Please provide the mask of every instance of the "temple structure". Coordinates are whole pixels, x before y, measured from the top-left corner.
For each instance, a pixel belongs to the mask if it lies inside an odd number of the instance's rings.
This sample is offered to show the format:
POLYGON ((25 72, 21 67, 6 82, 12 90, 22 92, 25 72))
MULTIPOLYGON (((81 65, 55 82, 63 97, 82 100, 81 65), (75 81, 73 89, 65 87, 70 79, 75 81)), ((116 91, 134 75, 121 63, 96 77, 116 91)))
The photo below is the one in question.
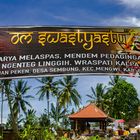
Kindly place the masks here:
POLYGON ((93 122, 99 122, 100 126, 99 124, 101 130, 105 131, 107 126, 107 122, 111 120, 111 118, 107 115, 100 109, 95 105, 95 104, 91 103, 90 104, 81 109, 77 112, 70 115, 69 114, 69 119, 70 119, 73 125, 72 124, 72 129, 76 132, 85 132, 83 131, 88 130, 90 131, 90 123, 93 122))

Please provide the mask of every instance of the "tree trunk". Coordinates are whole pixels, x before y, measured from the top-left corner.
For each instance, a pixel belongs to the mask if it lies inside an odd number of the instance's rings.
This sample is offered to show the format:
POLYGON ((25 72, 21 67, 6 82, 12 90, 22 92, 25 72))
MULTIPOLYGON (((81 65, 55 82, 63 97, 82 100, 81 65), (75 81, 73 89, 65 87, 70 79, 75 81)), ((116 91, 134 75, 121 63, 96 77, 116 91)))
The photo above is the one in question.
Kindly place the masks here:
POLYGON ((14 139, 17 140, 18 138, 18 130, 17 119, 15 118, 12 106, 11 100, 8 94, 7 93, 8 104, 10 109, 10 113, 12 120, 12 127, 14 134, 14 139))
POLYGON ((11 94, 10 91, 9 85, 6 85, 6 87, 5 91, 7 96, 9 108, 10 109, 10 113, 12 120, 12 127, 14 134, 14 140, 18 140, 18 130, 17 119, 14 115, 14 113, 12 105, 12 100, 10 94, 11 94))
POLYGON ((4 91, 2 86, 1 100, 1 126, 3 123, 3 96, 4 92, 3 94, 4 91))
POLYGON ((48 113, 47 111, 48 117, 49 120, 49 114, 50 110, 49 106, 50 102, 49 96, 49 92, 47 90, 47 104, 48 110, 47 108, 48 113))
POLYGON ((58 117, 58 109, 59 105, 58 98, 57 96, 56 107, 56 114, 57 112, 56 119, 56 123, 58 126, 58 120, 59 122, 58 117))

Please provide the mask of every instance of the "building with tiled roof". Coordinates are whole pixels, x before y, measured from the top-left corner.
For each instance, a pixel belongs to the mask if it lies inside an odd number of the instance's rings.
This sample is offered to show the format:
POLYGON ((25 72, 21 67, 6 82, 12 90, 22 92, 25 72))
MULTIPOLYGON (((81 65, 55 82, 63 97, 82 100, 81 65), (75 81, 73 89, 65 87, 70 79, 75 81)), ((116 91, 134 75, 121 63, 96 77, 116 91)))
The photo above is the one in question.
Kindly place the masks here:
POLYGON ((71 119, 74 119, 76 118, 79 119, 77 118, 82 119, 87 119, 85 118, 90 119, 104 119, 108 117, 103 111, 98 108, 95 104, 92 103, 88 105, 81 109, 77 112, 73 114, 69 115, 70 120, 71 119))
POLYGON ((72 127, 75 131, 79 131, 77 130, 81 129, 83 130, 89 127, 88 124, 89 126, 89 122, 99 122, 100 124, 100 129, 105 130, 107 125, 107 121, 111 118, 107 116, 109 115, 106 114, 93 103, 91 103, 81 109, 75 113, 72 114, 68 116, 71 121, 72 123, 73 121, 73 127, 72 127))

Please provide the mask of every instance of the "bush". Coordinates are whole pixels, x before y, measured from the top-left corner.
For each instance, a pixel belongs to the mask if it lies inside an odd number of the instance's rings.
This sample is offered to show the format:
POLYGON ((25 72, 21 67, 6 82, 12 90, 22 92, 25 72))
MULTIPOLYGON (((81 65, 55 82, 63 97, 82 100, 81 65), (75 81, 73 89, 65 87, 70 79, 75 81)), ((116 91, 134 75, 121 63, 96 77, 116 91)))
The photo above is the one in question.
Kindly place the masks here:
POLYGON ((23 140, 31 140, 29 139, 33 140, 37 140, 35 139, 40 140, 55 140, 55 135, 47 128, 41 128, 37 126, 33 128, 31 125, 27 125, 25 129, 24 127, 24 129, 20 134, 20 138, 23 140))
POLYGON ((95 136, 93 136, 88 139, 90 140, 101 140, 101 138, 97 135, 95 136))

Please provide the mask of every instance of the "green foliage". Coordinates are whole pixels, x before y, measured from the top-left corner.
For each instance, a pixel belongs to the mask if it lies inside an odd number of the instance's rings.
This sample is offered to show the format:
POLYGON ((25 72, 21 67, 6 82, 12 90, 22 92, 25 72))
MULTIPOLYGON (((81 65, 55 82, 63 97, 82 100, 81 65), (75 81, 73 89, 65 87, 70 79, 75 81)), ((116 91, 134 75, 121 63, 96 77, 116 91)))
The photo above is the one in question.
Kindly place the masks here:
POLYGON ((61 136, 59 140, 69 140, 69 139, 63 136, 62 137, 61 136))
POLYGON ((101 139, 97 134, 96 136, 92 136, 88 139, 91 140, 101 140, 101 139))
POLYGON ((40 89, 39 90, 37 93, 38 96, 39 94, 39 100, 43 100, 45 96, 47 100, 47 114, 49 118, 50 110, 50 106, 49 108, 50 103, 49 99, 50 101, 50 95, 52 95, 56 94, 57 90, 57 84, 58 84, 55 80, 54 82, 54 78, 52 77, 44 77, 40 79, 37 79, 42 85, 36 88, 40 89))
POLYGON ((96 88, 94 90, 91 86, 92 94, 88 94, 87 97, 89 97, 89 102, 93 102, 94 103, 100 108, 104 111, 110 116, 117 119, 123 118, 124 119, 127 121, 137 118, 138 112, 138 107, 140 104, 140 103, 137 92, 133 85, 129 83, 123 78, 118 76, 113 76, 115 77, 110 77, 111 82, 110 80, 109 85, 112 86, 108 88, 108 90, 106 90, 107 88, 101 84, 97 84, 96 88))
POLYGON ((30 88, 27 83, 28 82, 21 80, 16 81, 18 82, 14 82, 14 89, 12 91, 12 101, 14 113, 14 114, 16 118, 19 113, 20 113, 21 109, 26 115, 26 106, 27 104, 30 108, 31 107, 30 103, 26 101, 28 100, 26 99, 29 99, 34 98, 30 95, 28 95, 28 92, 30 88))
POLYGON ((125 80, 125 79, 117 75, 115 76, 110 76, 110 80, 108 84, 112 86, 114 86, 121 80, 125 80))
POLYGON ((29 109, 26 114, 26 116, 24 121, 24 125, 26 128, 26 125, 30 125, 35 126, 39 124, 38 121, 38 117, 36 117, 36 111, 33 109, 29 109))
POLYGON ((66 112, 66 109, 62 109, 58 104, 55 108, 54 104, 51 104, 51 114, 50 115, 53 120, 57 125, 59 121, 60 123, 60 119, 61 121, 64 117, 66 112))
POLYGON ((137 117, 139 102, 138 95, 136 90, 133 85, 127 82, 123 79, 120 79, 110 88, 106 96, 106 98, 110 99, 110 102, 107 104, 110 106, 109 111, 109 115, 112 117, 117 119, 122 118, 126 120, 127 121, 131 119, 135 119, 137 117))
MULTIPOLYGON (((60 140, 69 140, 63 136, 63 130, 69 128, 69 120, 67 116, 68 109, 69 105, 74 105, 77 107, 79 107, 81 101, 81 97, 76 89, 78 78, 74 78, 71 76, 66 76, 56 81, 51 77, 45 77, 38 80, 42 85, 39 88, 38 94, 40 95, 40 99, 47 98, 47 111, 40 116, 41 117, 36 117, 36 110, 26 110, 26 106, 31 104, 26 100, 29 98, 33 98, 27 94, 30 87, 28 87, 27 83, 22 80, 18 80, 13 84, 15 89, 11 90, 11 81, 5 81, 2 86, 4 86, 4 96, 5 94, 10 108, 11 118, 9 118, 9 122, 12 128, 20 122, 18 120, 21 109, 25 114, 24 128, 19 135, 22 140, 30 140, 28 139, 37 140, 56 140, 57 137, 60 140), (56 100, 56 104, 51 104, 51 109, 49 109, 49 100, 51 94, 56 100), (56 135, 52 132, 51 127, 57 132, 56 135)), ((116 77, 111 77, 111 81, 109 82, 110 88, 107 89, 103 84, 99 83, 95 89, 91 88, 93 94, 88 94, 89 101, 94 103, 103 110, 111 117, 116 118, 122 118, 128 121, 137 117, 137 113, 138 113, 137 109, 140 104, 137 92, 133 85, 125 81, 126 80, 118 76, 114 76, 116 77)), ((99 140, 102 139, 98 136, 93 136, 88 140, 99 140)))
POLYGON ((58 101, 59 99, 60 106, 65 107, 72 104, 73 102, 75 106, 78 107, 79 107, 79 106, 81 102, 81 97, 79 93, 78 92, 75 87, 77 86, 78 78, 74 78, 71 76, 66 76, 61 80, 59 80, 60 88, 59 97, 58 101))
POLYGON ((47 114, 45 109, 45 113, 41 114, 41 116, 39 118, 39 123, 41 127, 45 127, 50 126, 50 119, 49 119, 47 114))
POLYGON ((42 139, 45 140, 55 140, 56 139, 54 134, 48 129, 45 129, 41 131, 42 139))
POLYGON ((27 125, 22 132, 21 132, 19 137, 23 140, 33 139, 34 140, 35 138, 35 133, 36 133, 34 129, 33 131, 31 125, 27 125))
POLYGON ((104 98, 106 91, 106 85, 105 87, 102 83, 98 83, 95 89, 92 87, 91 88, 92 93, 91 94, 87 94, 87 97, 90 99, 86 102, 94 103, 100 108, 103 110, 105 109, 105 98, 104 98))
MULTIPOLYGON (((12 129, 12 118, 10 114, 8 114, 7 123, 6 121, 5 128, 8 129, 12 129)), ((16 120, 16 123, 18 126, 19 129, 21 127, 21 123, 25 122, 24 121, 23 115, 20 114, 16 120)))
POLYGON ((48 129, 50 128, 43 128, 42 126, 42 128, 39 126, 34 126, 34 127, 31 125, 27 125, 20 134, 19 137, 23 140, 27 140, 31 139, 32 140, 37 140, 35 139, 40 140, 55 140, 55 136, 52 132, 52 131, 48 129))
POLYGON ((0 136, 0 140, 3 140, 3 136, 0 136))

